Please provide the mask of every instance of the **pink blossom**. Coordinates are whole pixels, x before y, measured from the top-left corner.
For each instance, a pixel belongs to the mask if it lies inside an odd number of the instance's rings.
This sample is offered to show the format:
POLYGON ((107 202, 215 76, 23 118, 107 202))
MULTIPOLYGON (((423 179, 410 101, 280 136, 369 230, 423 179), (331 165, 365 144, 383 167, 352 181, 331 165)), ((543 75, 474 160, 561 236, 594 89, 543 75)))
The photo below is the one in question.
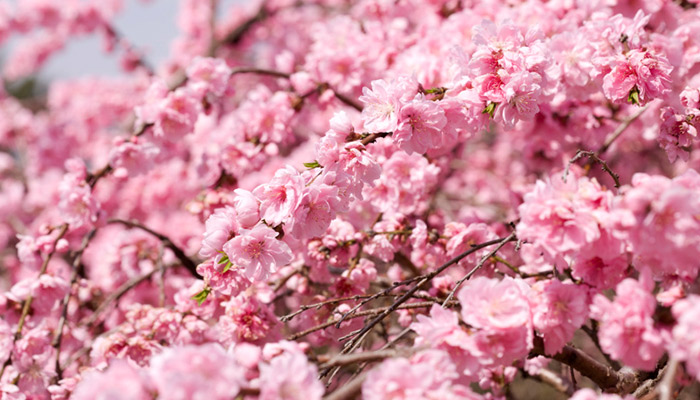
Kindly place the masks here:
POLYGON ((502 280, 477 277, 466 282, 458 292, 457 297, 462 307, 462 318, 464 322, 478 330, 475 336, 477 347, 486 355, 481 358, 482 363, 494 363, 498 365, 508 364, 516 359, 524 357, 532 347, 532 314, 530 306, 530 288, 522 281, 507 277, 502 280))
POLYGON ((259 222, 260 218, 259 207, 260 209, 260 204, 257 198, 249 191, 240 188, 233 191, 237 195, 234 199, 234 206, 238 222, 242 228, 249 229, 259 222))
POLYGON ((148 172, 152 167, 156 157, 160 151, 155 145, 146 141, 135 138, 130 141, 120 139, 115 141, 115 146, 110 153, 110 164, 115 170, 115 175, 120 177, 133 176, 139 175, 148 172))
POLYGON ((670 89, 671 82, 669 75, 673 68, 669 63, 665 56, 650 51, 634 49, 628 52, 625 57, 620 56, 616 59, 612 71, 604 77, 603 89, 607 97, 616 102, 628 101, 644 105, 651 100, 664 97, 670 89))
POLYGON ((287 265, 293 260, 292 252, 286 243, 276 239, 278 234, 272 229, 263 224, 260 224, 249 230, 241 230, 240 234, 229 241, 223 246, 223 250, 234 265, 245 269, 245 275, 251 280, 265 280, 280 267, 287 265))
POLYGON ((231 70, 223 59, 212 58, 196 57, 187 69, 188 85, 197 87, 201 86, 205 90, 210 92, 216 96, 222 96, 226 90, 231 70))
POLYGON ((92 371, 85 374, 71 395, 71 399, 81 400, 104 399, 118 400, 123 399, 147 400, 152 398, 151 393, 150 385, 144 372, 136 368, 130 363, 124 360, 114 360, 106 370, 101 372, 97 371, 92 371))
POLYGON ((697 137, 697 127, 693 124, 693 120, 687 116, 682 114, 677 114, 671 107, 664 110, 662 117, 663 121, 660 129, 660 133, 658 138, 659 144, 667 153, 670 162, 674 162, 679 157, 684 161, 688 161, 689 157, 689 150, 693 142, 697 137))
POLYGON ((480 353, 472 336, 468 334, 464 328, 460 326, 457 313, 443 308, 437 304, 432 306, 430 313, 430 317, 423 315, 418 315, 415 322, 410 326, 419 336, 415 345, 427 344, 436 349, 444 350, 452 358, 456 365, 460 367, 460 372, 470 375, 475 375, 481 367, 478 360, 480 353))
POLYGON ((172 347, 153 357, 149 369, 154 385, 158 391, 158 398, 166 400, 193 399, 230 399, 236 396, 243 382, 243 369, 237 365, 233 357, 216 344, 206 344, 201 346, 172 347))
POLYGON ((403 107, 399 114, 398 125, 392 137, 397 142, 398 146, 410 154, 416 152, 420 154, 424 153, 429 149, 439 147, 443 144, 442 130, 446 124, 447 120, 441 107, 434 102, 418 97, 403 107))
POLYGON ((100 206, 98 201, 92 194, 91 187, 87 184, 86 179, 87 173, 83 162, 76 159, 71 159, 66 162, 66 168, 68 171, 59 185, 60 199, 58 204, 58 208, 65 221, 74 228, 84 226, 89 226, 97 222, 100 206))
POLYGON ((299 353, 285 353, 272 359, 269 364, 260 364, 260 400, 275 400, 279 399, 292 400, 310 400, 321 399, 325 391, 322 383, 318 378, 316 367, 308 361, 304 355, 299 353))
POLYGON ((259 186, 252 192, 260 200, 260 217, 273 227, 283 222, 289 222, 300 201, 304 189, 304 183, 302 178, 296 170, 289 165, 284 168, 277 171, 272 179, 269 183, 259 186))
MULTIPOLYGON (((550 257, 580 249, 585 245, 594 241, 600 237, 600 229, 594 208, 580 197, 583 193, 578 191, 584 189, 589 181, 585 178, 580 178, 580 185, 570 182, 566 184, 555 182, 561 177, 554 177, 550 182, 537 181, 533 189, 524 195, 524 202, 518 208, 521 219, 517 226, 517 232, 520 239, 529 241, 542 247, 550 257)), ((600 191, 600 187, 596 182, 593 187, 600 191)), ((569 176, 570 181, 576 179, 569 176)))
POLYGON ((671 356, 678 360, 684 361, 689 373, 696 379, 700 379, 700 343, 697 339, 697 332, 700 332, 700 296, 696 295, 691 295, 684 299, 680 300, 673 305, 672 309, 673 315, 676 319, 677 323, 673 328, 672 333, 672 340, 669 345, 671 356))
POLYGON ((218 209, 211 215, 207 219, 205 224, 206 228, 202 242, 202 247, 199 253, 202 256, 207 258, 215 256, 217 262, 221 257, 220 252, 223 250, 224 244, 234 237, 241 229, 238 224, 238 220, 236 211, 233 207, 225 206, 218 209))
POLYGON ((588 296, 587 291, 584 287, 570 283, 564 283, 555 279, 543 281, 533 284, 533 325, 543 336, 546 354, 553 355, 560 351, 573 337, 576 330, 586 322, 588 311, 588 296))
POLYGON ((300 239, 304 239, 323 235, 330 224, 331 220, 335 218, 337 207, 337 196, 338 188, 336 187, 323 184, 315 184, 306 188, 293 215, 293 223, 291 231, 295 238, 300 239))
POLYGON ((538 101, 541 90, 539 85, 541 78, 539 74, 533 73, 519 73, 510 77, 510 79, 504 87, 504 102, 500 108, 502 118, 506 126, 511 127, 515 125, 519 120, 532 120, 539 111, 538 101))
POLYGON ((401 99, 402 91, 396 86, 396 82, 390 83, 383 80, 376 80, 371 82, 371 90, 365 86, 362 90, 363 95, 358 99, 365 104, 362 112, 365 129, 371 132, 393 132, 398 125, 399 119, 399 113, 401 109, 401 99))
POLYGON ((661 333, 655 325, 653 316, 656 306, 656 302, 654 297, 645 286, 649 284, 647 276, 647 284, 630 278, 623 280, 616 288, 616 297, 612 302, 602 295, 596 295, 591 310, 591 316, 599 320, 600 324, 599 337, 601 348, 612 357, 632 367, 647 370, 653 370, 657 362, 664 352, 664 344, 661 333))

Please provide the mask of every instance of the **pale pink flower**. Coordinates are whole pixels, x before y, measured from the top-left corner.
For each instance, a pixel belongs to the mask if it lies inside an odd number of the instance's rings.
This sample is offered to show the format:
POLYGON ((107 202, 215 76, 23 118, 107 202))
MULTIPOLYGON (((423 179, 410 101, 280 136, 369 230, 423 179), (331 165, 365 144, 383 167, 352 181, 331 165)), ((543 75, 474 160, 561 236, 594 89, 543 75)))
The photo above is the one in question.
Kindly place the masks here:
POLYGON ((237 365, 232 355, 228 354, 217 344, 206 344, 198 346, 170 347, 152 358, 149 369, 154 385, 158 391, 158 399, 167 400, 204 399, 229 400, 237 395, 243 382, 243 369, 237 365))
POLYGON ((306 239, 323 235, 330 224, 331 220, 335 218, 337 206, 337 199, 338 188, 336 187, 323 184, 314 184, 304 190, 304 192, 296 209, 293 214, 293 223, 291 231, 295 238, 300 239, 306 239))
POLYGON ((161 152, 156 146, 149 142, 136 138, 129 140, 125 140, 120 138, 115 141, 115 147, 110 151, 109 162, 110 166, 115 169, 115 176, 121 177, 132 176, 136 176, 148 172, 154 164, 155 158, 161 152))
POLYGON ((479 359, 482 364, 506 365, 517 359, 525 357, 532 347, 532 315, 530 305, 530 288, 521 280, 506 277, 502 280, 477 277, 466 282, 459 291, 457 295, 462 308, 462 318, 465 323, 477 329, 474 338, 477 346, 483 354, 479 359))
POLYGON ((672 310, 676 323, 672 331, 672 341, 668 346, 673 358, 685 362, 688 372, 698 380, 700 380, 700 342, 698 339, 698 332, 700 332, 700 296, 696 295, 691 295, 684 299, 680 300, 673 305, 672 310))
POLYGON ((260 364, 260 394, 259 398, 262 400, 317 400, 322 398, 325 391, 325 388, 319 379, 316 366, 308 362, 307 358, 301 353, 294 353, 288 352, 276 357, 275 357, 267 364, 260 364))
POLYGON ((648 287, 651 283, 646 276, 645 283, 629 278, 622 281, 616 288, 616 297, 612 302, 600 294, 595 296, 591 310, 591 316, 600 322, 599 339, 601 349, 614 358, 632 367, 649 371, 654 369, 657 362, 664 352, 664 342, 660 331, 656 326, 653 318, 656 307, 655 297, 649 292, 648 287))
POLYGON ((145 373, 133 366, 127 361, 118 359, 113 361, 109 367, 104 371, 92 371, 85 373, 73 392, 69 398, 79 400, 91 400, 95 399, 114 400, 148 400, 152 399, 151 388, 145 373))
POLYGON ((566 343, 572 339, 576 330, 586 322, 588 314, 588 298, 587 289, 581 286, 570 283, 563 283, 556 279, 538 282, 532 286, 533 300, 533 326, 542 334, 546 354, 553 355, 562 349, 566 343))
POLYGON ((85 164, 81 160, 73 158, 66 161, 65 166, 68 171, 65 175, 59 186, 60 200, 58 204, 58 209, 65 221, 70 225, 75 228, 83 226, 90 226, 97 222, 100 205, 97 199, 93 196, 91 188, 86 181, 87 174, 85 164))
POLYGON ((227 88, 229 78, 231 73, 231 69, 223 59, 206 57, 196 57, 187 69, 188 86, 202 87, 205 91, 209 91, 216 96, 220 96, 224 94, 227 88))
POLYGON ((242 228, 248 229, 257 224, 260 220, 260 204, 257 198, 249 191, 240 188, 234 190, 235 195, 233 202, 238 222, 242 228))
POLYGON ((427 150, 441 146, 443 142, 443 135, 442 130, 445 126, 447 122, 443 109, 439 105, 432 101, 417 97, 411 102, 403 106, 399 114, 398 125, 392 137, 401 149, 409 153, 416 152, 423 155, 427 150))
POLYGON ((475 375, 481 367, 478 360, 480 353, 472 336, 459 324, 458 315, 453 311, 441 307, 437 304, 432 306, 429 317, 424 315, 417 315, 416 321, 409 326, 419 335, 416 341, 417 346, 424 344, 429 345, 433 348, 443 350, 448 354, 459 368, 460 372, 470 375, 475 375))
POLYGON ((396 128, 398 124, 401 105, 400 99, 401 93, 391 84, 383 80, 376 80, 371 82, 371 90, 365 86, 362 90, 363 95, 358 98, 364 105, 362 113, 365 129, 371 132, 393 132, 396 128))
MULTIPOLYGON (((550 181, 537 181, 533 189, 524 195, 524 202, 517 208, 521 218, 516 229, 519 238, 540 246, 553 258, 557 256, 575 251, 599 238, 601 234, 595 210, 588 202, 581 198, 580 189, 586 188, 587 178, 579 178, 581 184, 575 183, 576 177, 569 177, 569 182, 565 185, 554 182, 561 177, 555 177, 550 181)), ((601 188, 596 184, 599 192, 601 188)))
POLYGON ((304 190, 304 181, 300 174, 292 167, 288 165, 286 167, 277 171, 272 179, 269 183, 258 186, 252 193, 260 200, 260 217, 267 223, 274 226, 284 222, 289 222, 292 217, 294 211, 298 205, 304 190))
POLYGON ((228 255, 229 259, 234 265, 245 269, 245 275, 251 280, 265 280, 280 267, 287 265, 294 259, 291 251, 287 244, 277 239, 277 232, 263 224, 260 224, 249 230, 241 230, 240 234, 229 241, 223 247, 224 252, 228 255))
POLYGON ((199 252, 200 256, 207 258, 216 256, 215 260, 218 262, 221 258, 220 252, 223 251, 224 244, 237 235, 240 229, 236 211, 232 206, 225 206, 215 210, 215 212, 206 219, 205 226, 205 230, 204 237, 202 241, 202 247, 199 252))
POLYGON ((539 111, 539 105, 538 105, 541 89, 539 85, 541 79, 540 75, 536 73, 523 72, 512 75, 504 87, 504 102, 499 108, 501 117, 507 127, 511 127, 521 120, 532 120, 539 111))

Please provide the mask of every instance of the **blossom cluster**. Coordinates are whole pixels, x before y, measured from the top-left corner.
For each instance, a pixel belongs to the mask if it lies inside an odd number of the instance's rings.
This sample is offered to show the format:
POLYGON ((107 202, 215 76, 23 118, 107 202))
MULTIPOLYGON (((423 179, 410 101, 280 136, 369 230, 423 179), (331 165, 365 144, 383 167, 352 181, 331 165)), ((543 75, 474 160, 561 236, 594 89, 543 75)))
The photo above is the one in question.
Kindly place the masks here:
POLYGON ((655 393, 664 398, 697 398, 700 378, 700 153, 694 149, 700 127, 700 8, 697 1, 572 1, 370 0, 258 1, 234 5, 221 1, 181 0, 171 57, 156 67, 113 23, 129 2, 21 0, 0 5, 0 44, 19 39, 4 64, 0 104, 0 387, 1 399, 436 399, 505 399, 526 391, 532 398, 628 400, 655 393), (24 83, 74 38, 100 34, 106 54, 119 53, 123 75, 111 78, 89 77, 48 82, 44 93, 27 93, 24 83))

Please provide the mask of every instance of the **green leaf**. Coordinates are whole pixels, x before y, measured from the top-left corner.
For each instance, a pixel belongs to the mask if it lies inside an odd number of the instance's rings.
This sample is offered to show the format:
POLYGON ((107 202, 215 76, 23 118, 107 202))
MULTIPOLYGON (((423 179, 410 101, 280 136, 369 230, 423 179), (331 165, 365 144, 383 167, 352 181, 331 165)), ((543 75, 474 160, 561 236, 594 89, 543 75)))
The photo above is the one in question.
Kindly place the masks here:
POLYGON ((191 297, 191 299, 196 300, 198 304, 198 306, 201 306, 204 301, 206 301, 206 300, 208 296, 211 292, 211 288, 207 287, 206 286, 203 290, 191 297))
POLYGON ((228 257, 225 253, 224 255, 221 259, 217 264, 221 264, 228 263, 230 262, 228 257))
POLYGON ((312 169, 321 167, 321 166, 318 161, 314 160, 313 162, 303 163, 303 165, 307 168, 312 169))
POLYGON ((484 114, 489 114, 492 119, 494 117, 495 109, 498 104, 499 103, 489 102, 486 106, 482 112, 484 114))
POLYGON ((637 87, 638 86, 634 86, 632 90, 630 90, 628 97, 628 102, 636 105, 640 103, 639 95, 639 91, 637 87))
POLYGON ((232 262, 231 262, 227 260, 227 262, 225 266, 222 271, 222 274, 225 273, 233 266, 232 262))

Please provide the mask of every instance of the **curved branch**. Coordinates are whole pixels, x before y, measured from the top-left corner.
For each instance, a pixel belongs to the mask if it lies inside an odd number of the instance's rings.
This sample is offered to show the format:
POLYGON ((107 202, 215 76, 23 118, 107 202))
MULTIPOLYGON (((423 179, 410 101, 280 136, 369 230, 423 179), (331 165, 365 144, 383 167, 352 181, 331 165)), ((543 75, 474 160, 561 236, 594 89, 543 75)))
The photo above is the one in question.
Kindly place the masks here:
POLYGON ((184 253, 184 251, 174 244, 170 238, 145 226, 137 221, 132 221, 115 218, 109 220, 108 223, 113 224, 121 224, 131 228, 138 228, 150 234, 160 240, 166 248, 170 249, 185 268, 189 271, 191 275, 198 279, 204 279, 196 270, 197 265, 184 253))

